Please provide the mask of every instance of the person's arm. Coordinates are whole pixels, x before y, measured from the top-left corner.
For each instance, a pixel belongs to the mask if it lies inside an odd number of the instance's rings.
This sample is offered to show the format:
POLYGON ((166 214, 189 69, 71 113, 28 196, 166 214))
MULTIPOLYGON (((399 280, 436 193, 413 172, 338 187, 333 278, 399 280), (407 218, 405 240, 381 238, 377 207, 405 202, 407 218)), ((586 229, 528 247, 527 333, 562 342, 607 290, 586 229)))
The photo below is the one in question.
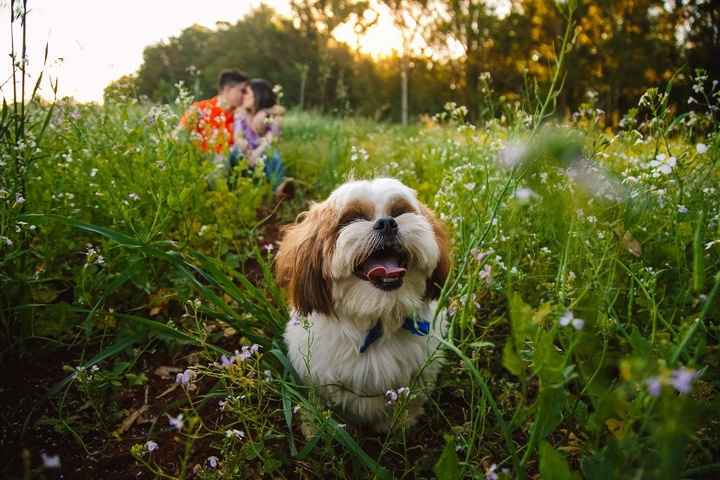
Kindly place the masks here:
POLYGON ((273 116, 279 117, 283 116, 286 112, 286 109, 282 106, 278 104, 277 104, 267 110, 273 116))
POLYGON ((280 134, 281 117, 265 116, 264 125, 265 133, 261 138, 259 146, 252 152, 253 162, 257 162, 257 159, 261 158, 265 151, 280 134))
POLYGON ((260 136, 264 136, 267 130, 268 110, 261 110, 252 118, 251 125, 254 131, 260 136))
POLYGON ((281 114, 280 116, 274 116, 270 117, 270 121, 266 122, 268 126, 269 132, 274 137, 278 137, 280 136, 283 118, 281 114))
POLYGON ((248 144, 243 127, 243 122, 247 121, 246 115, 242 110, 238 110, 235 114, 234 120, 233 131, 234 148, 238 150, 251 164, 250 166, 254 166, 254 160, 251 159, 251 151, 248 144))

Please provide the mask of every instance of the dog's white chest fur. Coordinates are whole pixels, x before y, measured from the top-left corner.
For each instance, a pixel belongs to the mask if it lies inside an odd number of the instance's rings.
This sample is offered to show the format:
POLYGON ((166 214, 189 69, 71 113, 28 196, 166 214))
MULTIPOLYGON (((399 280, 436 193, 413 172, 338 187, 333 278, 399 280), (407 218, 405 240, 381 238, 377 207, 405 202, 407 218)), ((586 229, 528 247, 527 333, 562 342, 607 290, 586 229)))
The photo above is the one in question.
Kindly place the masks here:
POLYGON ((315 312, 302 321, 290 321, 286 328, 285 337, 291 362, 298 374, 308 382, 319 388, 320 394, 346 413, 363 422, 381 422, 379 428, 390 427, 382 422, 388 419, 391 408, 387 405, 385 395, 388 390, 412 386, 416 415, 425 397, 424 390, 432 388, 440 365, 436 352, 445 323, 445 317, 439 314, 433 325, 433 310, 428 306, 419 316, 421 320, 431 322, 431 332, 425 336, 416 335, 408 330, 396 327, 394 331, 386 331, 361 354, 360 348, 369 332, 355 327, 351 322, 343 322, 315 312))

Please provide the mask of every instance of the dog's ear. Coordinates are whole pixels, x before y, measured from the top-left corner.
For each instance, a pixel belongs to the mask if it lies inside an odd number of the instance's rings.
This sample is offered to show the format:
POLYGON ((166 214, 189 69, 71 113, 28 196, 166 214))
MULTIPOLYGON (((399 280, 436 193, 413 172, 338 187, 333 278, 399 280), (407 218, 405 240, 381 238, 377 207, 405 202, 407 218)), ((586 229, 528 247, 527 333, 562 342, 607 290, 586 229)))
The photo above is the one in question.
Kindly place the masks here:
POLYGON ((451 266, 449 237, 446 229, 442 222, 438 219, 434 212, 424 205, 421 205, 422 214, 426 217, 432 227, 434 235, 439 251, 439 255, 437 264, 431 276, 427 280, 426 285, 425 298, 432 299, 437 299, 447 279, 451 266))
POLYGON ((336 221, 334 209, 323 203, 313 205, 310 210, 300 215, 294 224, 285 227, 284 232, 275 261, 276 273, 279 284, 287 289, 290 304, 301 314, 306 315, 314 311, 325 314, 331 314, 333 310, 330 273, 329 268, 334 249, 333 232, 336 221))

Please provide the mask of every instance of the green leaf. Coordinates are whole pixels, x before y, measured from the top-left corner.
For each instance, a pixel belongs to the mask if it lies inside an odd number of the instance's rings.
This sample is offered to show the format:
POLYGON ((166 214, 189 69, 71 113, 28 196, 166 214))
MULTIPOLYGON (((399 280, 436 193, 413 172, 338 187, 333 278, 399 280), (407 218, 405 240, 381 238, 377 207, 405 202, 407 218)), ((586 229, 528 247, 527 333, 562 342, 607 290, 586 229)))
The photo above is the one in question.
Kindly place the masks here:
POLYGON ((512 333, 516 348, 520 348, 523 344, 527 336, 531 333, 534 328, 533 321, 533 311, 531 307, 527 305, 517 293, 512 293, 509 300, 510 306, 510 314, 512 333))
POLYGON ((204 341, 198 337, 184 332, 170 325, 142 317, 127 314, 113 313, 117 318, 122 319, 134 324, 143 326, 159 335, 160 337, 207 348, 214 351, 218 354, 227 354, 227 351, 219 347, 204 341))
POLYGON ((616 442, 611 440, 608 446, 599 451, 594 452, 589 456, 583 457, 580 463, 583 476, 588 480, 602 480, 610 478, 617 478, 617 466, 621 466, 623 463, 622 455, 620 453, 616 442))
POLYGON ((568 464, 564 456, 553 448, 548 442, 541 442, 540 447, 540 475, 543 480, 573 480, 579 477, 572 473, 568 464))
MULTIPOLYGON (((118 338, 115 343, 107 347, 82 366, 86 369, 104 360, 114 356, 129 349, 134 344, 138 342, 139 338, 129 337, 124 338, 118 338)), ((73 379, 74 375, 70 375, 52 387, 48 392, 48 397, 52 397, 58 393, 73 379)))
POLYGON ((362 461, 366 467, 372 471, 379 479, 388 479, 392 478, 389 472, 385 468, 381 466, 372 459, 353 438, 350 434, 333 419, 331 418, 326 420, 326 426, 329 428, 335 439, 362 461))
MULTIPOLYGON (((372 457, 368 455, 349 433, 332 418, 326 418, 314 402, 309 401, 307 397, 297 389, 297 385, 288 383, 282 379, 278 379, 286 390, 287 395, 292 395, 296 403, 300 403, 305 410, 312 416, 313 420, 327 432, 333 436, 335 440, 362 462, 364 466, 372 472, 378 479, 382 480, 391 479, 392 476, 388 470, 377 463, 372 457)), ((287 360, 282 354, 276 350, 271 351, 283 364, 287 360)))
POLYGON ((541 382, 546 386, 558 385, 562 383, 564 378, 562 367, 564 363, 564 358, 558 351, 555 345, 552 333, 543 331, 536 343, 535 351, 533 353, 533 360, 534 368, 541 382))
POLYGON ((125 374, 125 376, 130 386, 136 386, 147 385, 149 378, 143 373, 137 374, 131 373, 125 374))
POLYGON ((495 398, 487 383, 482 375, 471 359, 466 355, 456 346, 451 342, 439 336, 434 336, 439 342, 459 357, 462 361, 464 365, 470 372, 474 380, 478 385, 483 393, 484 400, 488 402, 495 416, 495 420, 499 426, 506 443, 506 447, 512 458, 514 469, 518 467, 515 444, 511 438, 510 427, 506 422, 495 398))
POLYGON ((542 385, 537 403, 537 410, 536 419, 539 438, 541 439, 552 433, 562 420, 562 411, 565 401, 566 395, 565 389, 555 388, 543 388, 542 385))
POLYGON ((264 449, 264 443, 261 439, 260 441, 246 443, 243 447, 242 450, 246 459, 251 460, 262 456, 264 449))
POLYGON ((701 209, 694 234, 693 241, 693 271, 692 282, 693 290, 697 293, 702 292, 704 287, 705 272, 704 257, 704 234, 706 213, 705 209, 701 209))
POLYGON ((263 461, 263 471, 267 474, 271 474, 277 470, 283 465, 281 461, 271 456, 266 456, 263 461))
POLYGON ((461 478, 461 470, 455 447, 455 441, 453 435, 445 435, 446 444, 439 459, 433 469, 438 479, 439 480, 455 480, 461 478))
POLYGON ((520 376, 523 370, 524 364, 522 360, 515 351, 512 340, 509 338, 503 349, 502 356, 502 363, 503 367, 507 369, 511 373, 516 376, 520 376))
POLYGON ((491 342, 485 341, 477 341, 469 344, 469 347, 475 350, 479 350, 485 348, 494 348, 495 344, 491 342))

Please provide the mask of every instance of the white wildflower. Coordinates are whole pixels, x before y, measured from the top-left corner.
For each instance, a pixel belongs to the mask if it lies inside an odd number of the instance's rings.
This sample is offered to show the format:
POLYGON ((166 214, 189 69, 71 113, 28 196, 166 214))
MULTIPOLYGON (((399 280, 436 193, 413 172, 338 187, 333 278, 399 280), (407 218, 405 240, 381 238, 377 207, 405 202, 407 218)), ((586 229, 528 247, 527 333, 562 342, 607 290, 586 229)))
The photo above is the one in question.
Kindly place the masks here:
POLYGON ((49 469, 55 469, 60 468, 61 464, 59 455, 47 455, 46 453, 42 453, 41 456, 43 463, 44 468, 49 469))
POLYGON ((583 330, 585 322, 581 319, 574 316, 573 312, 568 310, 560 317, 559 321, 559 325, 564 327, 565 326, 571 325, 577 330, 583 330))
POLYGON ((515 196, 518 201, 523 204, 528 203, 532 199, 539 196, 530 188, 523 187, 516 189, 515 196))
POLYGON ((709 250, 711 248, 716 244, 720 244, 720 240, 714 240, 705 244, 705 250, 709 250))
POLYGON ((527 146, 521 143, 512 143, 507 145, 506 145, 500 153, 498 159, 500 164, 506 168, 511 168, 522 162, 527 152, 527 146))
POLYGON ((233 429, 228 429, 230 430, 226 430, 225 434, 226 438, 234 438, 238 440, 242 440, 245 436, 245 432, 241 430, 233 429))
POLYGON ((195 373, 189 369, 186 369, 184 372, 176 374, 176 378, 175 383, 180 385, 187 386, 195 376, 195 373))
POLYGON ((179 431, 181 431, 184 425, 183 416, 183 414, 179 414, 177 417, 172 417, 168 415, 167 414, 170 425, 175 428, 179 431))
POLYGON ((481 280, 485 281, 487 285, 491 285, 492 281, 492 268, 489 264, 485 264, 482 270, 480 271, 479 276, 481 280))

